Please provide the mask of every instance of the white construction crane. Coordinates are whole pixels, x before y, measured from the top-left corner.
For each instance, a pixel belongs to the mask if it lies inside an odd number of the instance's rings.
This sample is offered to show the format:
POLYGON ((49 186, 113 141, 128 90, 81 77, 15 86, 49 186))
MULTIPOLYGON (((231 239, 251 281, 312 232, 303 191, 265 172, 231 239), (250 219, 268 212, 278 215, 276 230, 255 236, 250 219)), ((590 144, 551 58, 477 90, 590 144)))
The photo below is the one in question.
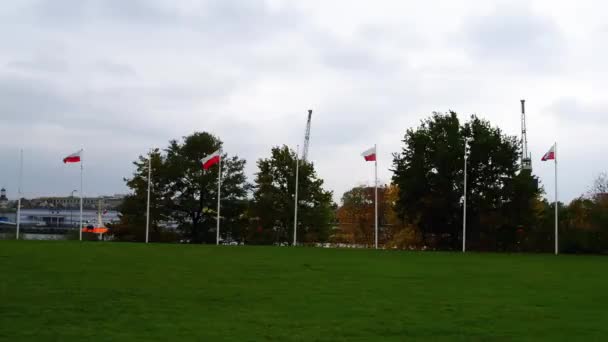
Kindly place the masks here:
POLYGON ((311 123, 312 109, 308 109, 308 115, 306 128, 304 140, 302 156, 302 160, 305 162, 307 161, 309 148, 310 139, 311 123))
POLYGON ((521 101, 521 143, 522 147, 521 166, 522 170, 532 170, 531 156, 528 152, 527 139, 526 124, 525 111, 525 101, 523 98, 521 101))

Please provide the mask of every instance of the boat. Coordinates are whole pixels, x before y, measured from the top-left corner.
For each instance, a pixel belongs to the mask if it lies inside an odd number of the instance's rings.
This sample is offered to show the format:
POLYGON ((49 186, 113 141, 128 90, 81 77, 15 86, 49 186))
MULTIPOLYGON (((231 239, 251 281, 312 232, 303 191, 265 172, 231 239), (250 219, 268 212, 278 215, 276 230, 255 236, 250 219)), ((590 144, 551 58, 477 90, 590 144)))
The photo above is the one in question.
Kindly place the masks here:
MULTIPOLYGON (((101 240, 102 234, 109 232, 109 228, 105 227, 102 220, 102 214, 101 201, 99 201, 98 204, 98 215, 97 224, 95 225, 89 225, 85 227, 81 228, 83 232, 91 233, 100 234, 100 238, 101 240)), ((108 211, 104 211, 104 213, 106 212, 108 211)))

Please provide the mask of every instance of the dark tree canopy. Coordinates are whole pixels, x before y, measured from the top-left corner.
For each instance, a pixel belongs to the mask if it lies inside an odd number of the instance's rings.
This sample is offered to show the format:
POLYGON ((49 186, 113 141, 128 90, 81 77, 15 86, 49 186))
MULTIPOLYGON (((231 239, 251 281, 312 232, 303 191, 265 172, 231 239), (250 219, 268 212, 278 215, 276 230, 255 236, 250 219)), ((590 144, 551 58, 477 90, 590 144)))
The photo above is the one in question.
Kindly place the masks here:
POLYGON ((517 227, 530 221, 533 214, 533 201, 538 200, 540 192, 536 178, 519 170, 518 160, 520 155, 519 146, 516 137, 504 135, 500 129, 492 126, 486 121, 473 116, 464 124, 460 123, 456 113, 451 112, 444 114, 435 112, 416 129, 408 129, 404 137, 404 146, 401 152, 394 155, 394 170, 393 181, 400 189, 396 209, 401 218, 418 226, 426 243, 435 242, 439 247, 458 249, 462 240, 462 221, 464 157, 465 138, 469 146, 468 170, 467 221, 468 241, 478 248, 499 248, 496 238, 498 234, 512 235, 508 243, 512 245, 517 227))
MULTIPOLYGON (((251 235, 252 242, 263 243, 277 242, 282 243, 291 243, 293 239, 294 205, 296 164, 296 153, 290 150, 287 146, 273 148, 270 157, 266 159, 260 159, 257 163, 259 169, 255 179, 254 202, 252 212, 254 219, 254 225, 251 235)), ((332 192, 323 190, 323 180, 318 178, 312 163, 300 161, 299 172, 299 184, 298 197, 299 201, 298 222, 298 242, 311 242, 326 241, 328 237, 334 209, 332 201, 332 192)))
MULTIPOLYGON (((222 143, 216 136, 203 132, 184 137, 182 141, 172 140, 163 152, 155 151, 152 155, 153 189, 151 199, 151 226, 157 229, 158 223, 176 224, 187 239, 193 242, 215 242, 218 172, 218 167, 214 166, 206 171, 201 168, 201 159, 222 147, 222 143)), ((241 227, 246 225, 242 216, 247 206, 247 194, 250 187, 244 173, 245 160, 222 153, 221 214, 221 228, 222 238, 240 239, 239 232, 241 227)), ((133 191, 121 209, 123 223, 142 225, 145 220, 145 213, 147 182, 147 157, 142 156, 134 163, 137 168, 132 178, 126 180, 128 185, 133 191)))

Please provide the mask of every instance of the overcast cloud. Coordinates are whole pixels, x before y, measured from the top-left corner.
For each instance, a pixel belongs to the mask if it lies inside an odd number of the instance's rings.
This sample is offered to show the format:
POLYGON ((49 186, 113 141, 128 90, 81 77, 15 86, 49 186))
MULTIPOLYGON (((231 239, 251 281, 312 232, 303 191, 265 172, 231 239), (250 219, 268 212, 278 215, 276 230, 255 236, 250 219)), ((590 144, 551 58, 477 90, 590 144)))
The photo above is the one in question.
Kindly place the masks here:
POLYGON ((252 181, 257 159, 267 157, 272 146, 302 144, 307 109, 313 109, 310 157, 337 200, 350 186, 373 183, 373 165, 364 163, 359 153, 377 142, 381 181, 390 182, 391 153, 399 150, 404 132, 434 111, 454 110, 464 118, 475 113, 514 135, 519 135, 520 98, 527 100, 529 142, 534 161, 532 166, 552 198, 553 166, 538 159, 557 139, 560 162, 561 200, 570 200, 585 192, 597 174, 608 169, 606 132, 608 128, 606 91, 608 25, 603 18, 608 6, 596 1, 351 1, 210 0, 202 1, 52 0, 7 2, 0 4, 0 159, 0 186, 6 186, 11 198, 16 198, 19 148, 24 148, 25 162, 24 195, 67 195, 78 186, 78 167, 62 165, 60 158, 83 147, 85 151, 85 192, 88 196, 127 192, 123 179, 132 173, 132 161, 151 147, 165 147, 168 140, 204 130, 222 137, 227 152, 248 159, 247 172, 252 181))

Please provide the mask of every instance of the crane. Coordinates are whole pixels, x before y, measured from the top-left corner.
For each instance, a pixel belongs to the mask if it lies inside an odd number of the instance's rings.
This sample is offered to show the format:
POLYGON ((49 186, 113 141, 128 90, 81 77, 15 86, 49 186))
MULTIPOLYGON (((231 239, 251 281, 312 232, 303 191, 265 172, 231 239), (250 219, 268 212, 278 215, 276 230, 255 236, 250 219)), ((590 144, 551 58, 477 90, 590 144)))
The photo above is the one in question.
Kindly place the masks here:
POLYGON ((532 170, 531 160, 531 156, 528 152, 527 139, 526 123, 525 112, 525 101, 523 98, 521 101, 521 141, 522 149, 521 166, 522 170, 532 170))
POLYGON ((302 156, 302 160, 305 162, 307 161, 309 148, 310 141, 311 121, 312 113, 312 109, 308 109, 308 115, 305 133, 303 148, 302 156))

